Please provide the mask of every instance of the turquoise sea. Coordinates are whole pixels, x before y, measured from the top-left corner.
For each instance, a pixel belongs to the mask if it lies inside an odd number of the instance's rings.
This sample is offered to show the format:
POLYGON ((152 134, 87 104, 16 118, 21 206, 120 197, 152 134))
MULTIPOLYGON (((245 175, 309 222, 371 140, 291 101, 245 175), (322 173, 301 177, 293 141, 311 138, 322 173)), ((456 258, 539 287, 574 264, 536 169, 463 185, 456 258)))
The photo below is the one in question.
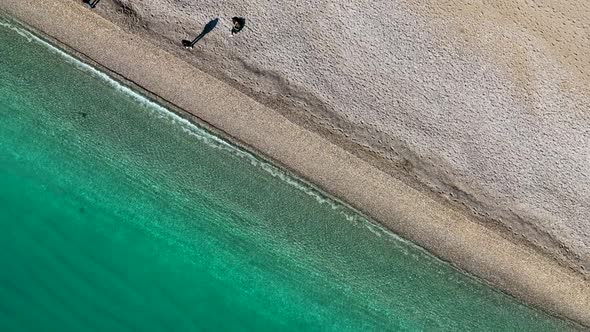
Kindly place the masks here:
POLYGON ((359 215, 276 168, 193 125, 53 47, 4 18, 0 23, 0 331, 419 331, 566 331, 574 326, 530 308, 460 272, 370 222, 359 215))

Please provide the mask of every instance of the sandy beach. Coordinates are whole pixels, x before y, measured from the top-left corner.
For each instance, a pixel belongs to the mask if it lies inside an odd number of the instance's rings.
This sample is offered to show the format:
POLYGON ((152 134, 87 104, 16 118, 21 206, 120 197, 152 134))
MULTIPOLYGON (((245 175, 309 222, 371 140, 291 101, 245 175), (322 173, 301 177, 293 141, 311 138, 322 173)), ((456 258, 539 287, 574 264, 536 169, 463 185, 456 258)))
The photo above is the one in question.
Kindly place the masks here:
MULTIPOLYGON (((568 79, 555 72, 533 73, 547 76, 548 84, 523 77, 532 73, 521 69, 534 63, 511 63, 515 56, 505 56, 516 90, 505 92, 501 83, 477 85, 477 89, 423 77, 409 82, 391 82, 381 91, 367 87, 363 78, 379 70, 369 68, 371 61, 358 63, 357 71, 338 78, 328 75, 332 67, 339 76, 342 68, 328 66, 322 74, 335 84, 322 90, 326 94, 321 96, 296 82, 320 85, 326 83, 304 73, 299 77, 282 72, 282 67, 256 76, 232 66, 239 62, 252 73, 254 64, 242 60, 249 57, 256 59, 264 49, 261 45, 255 52, 243 45, 256 43, 241 36, 229 37, 227 22, 221 22, 220 32, 207 38, 203 48, 188 52, 178 45, 181 39, 196 35, 201 27, 196 23, 190 32, 179 29, 164 38, 163 34, 194 20, 206 21, 211 18, 191 15, 190 9, 183 20, 160 25, 142 19, 152 15, 149 1, 134 15, 116 9, 122 2, 101 1, 103 7, 91 12, 79 1, 61 0, 32 4, 14 0, 0 0, 0 9, 77 55, 166 105, 185 117, 201 124, 289 170, 439 257, 536 307, 590 326, 590 284, 584 276, 584 267, 588 262, 588 239, 586 222, 587 182, 584 154, 588 136, 583 124, 590 120, 584 111, 588 94, 586 58, 583 49, 557 48, 576 57, 565 57, 560 66, 579 69, 564 72, 568 79), (420 94, 426 100, 438 96, 449 104, 417 104, 389 118, 378 111, 359 117, 372 97, 375 109, 396 104, 403 110, 407 101, 396 94, 420 94), (469 110, 467 99, 476 97, 502 106, 506 113, 482 113, 464 112, 459 118, 447 118, 442 110, 469 110), (495 97, 513 92, 530 96, 529 105, 522 110, 547 122, 543 131, 534 125, 524 128, 519 121, 531 124, 533 120, 522 116, 517 105, 495 97), (436 86, 469 90, 465 100, 445 98, 436 86), (361 99, 339 99, 341 95, 355 96, 355 89, 372 92, 373 96, 360 95, 361 99), (560 150, 529 143, 540 140, 564 147, 560 150), (497 162, 488 164, 483 157, 469 159, 475 155, 486 153, 497 162), (557 167, 540 169, 538 165, 562 161, 557 167), (400 118, 415 122, 405 122, 406 129, 395 127, 400 118), (431 131, 411 129, 420 122, 431 131), (409 116, 416 108, 425 109, 424 113, 409 116), (560 216, 568 223, 553 218, 564 210, 568 212, 560 216), (468 145, 481 147, 462 154, 468 145), (509 114, 520 120, 513 123, 506 120, 509 114), (473 129, 472 133, 458 135, 467 127, 473 129), (557 112, 564 107, 571 110, 567 115, 557 112), (507 192, 510 181, 520 183, 507 192), (439 155, 429 153, 434 147, 442 151, 439 155), (495 138, 506 135, 502 145, 495 138), (399 89, 392 97, 387 89, 399 89), (485 224, 486 217, 499 222, 485 224), (474 162, 454 163, 462 158, 474 162), (545 132, 546 140, 534 135, 545 132), (501 154, 520 157, 503 159, 501 154), (224 56, 231 60, 223 67, 224 56), (478 125, 468 119, 480 119, 478 125), (548 210, 538 210, 544 203, 548 210), (496 125, 504 120, 503 129, 496 125), (314 112, 301 110, 314 107, 314 112), (569 186, 577 179, 577 187, 569 186), (548 187, 541 191, 536 185, 548 187)), ((464 64, 464 68, 483 69, 474 75, 483 77, 501 75, 483 61, 464 64)), ((422 20, 431 15, 439 20, 445 19, 436 5, 418 11, 422 20)), ((456 57, 455 51, 447 41, 430 40, 429 47, 447 49, 450 57, 456 57)), ((471 24, 456 29, 464 31, 466 42, 476 34, 471 24)), ((295 43, 282 45, 294 53, 306 53, 295 43)), ((460 73, 438 71, 429 77, 452 77, 460 73)), ((427 75, 428 69, 396 75, 427 75)), ((390 59, 374 49, 373 58, 390 59)), ((399 66, 411 68, 398 53, 399 66)), ((255 24, 249 32, 264 35, 255 24)), ((502 49, 520 52, 517 48, 505 44, 502 49)), ((523 59, 530 55, 524 46, 523 59)), ((381 83, 386 77, 372 77, 381 83)), ((291 64, 301 61, 287 57, 291 64)), ((471 15, 483 9, 472 8, 471 15)), ((538 61, 551 61, 540 55, 538 61)), ((210 13, 223 13, 219 8, 210 13)), ((332 50, 341 52, 337 44, 332 50)))
POLYGON ((588 156, 590 152, 588 71, 590 67, 589 6, 553 0, 532 4, 527 1, 472 2, 468 1, 412 3, 386 0, 340 4, 329 0, 303 3, 291 0, 276 6, 274 2, 261 0, 249 5, 232 1, 201 1, 198 6, 171 0, 147 0, 140 3, 127 0, 106 0, 94 11, 119 26, 228 84, 301 126, 320 135, 385 172, 426 193, 432 192, 491 227, 499 227, 517 239, 522 239, 571 268, 586 275, 590 269, 590 230, 586 222, 590 217, 590 177, 588 156), (179 47, 179 40, 196 36, 207 22, 215 18, 220 19, 217 27, 190 53, 179 47), (246 16, 249 22, 245 30, 234 38, 229 36, 230 18, 236 13, 246 16))

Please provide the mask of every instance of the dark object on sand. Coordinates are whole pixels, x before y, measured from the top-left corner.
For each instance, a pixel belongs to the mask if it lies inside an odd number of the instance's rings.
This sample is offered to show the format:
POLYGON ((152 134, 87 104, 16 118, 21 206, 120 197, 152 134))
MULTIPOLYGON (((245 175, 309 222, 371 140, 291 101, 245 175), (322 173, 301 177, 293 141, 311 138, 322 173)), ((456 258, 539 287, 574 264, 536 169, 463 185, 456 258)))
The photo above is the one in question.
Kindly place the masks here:
POLYGON ((182 40, 182 45, 186 48, 192 49, 195 44, 203 37, 214 29, 218 22, 218 18, 212 20, 206 24, 203 30, 195 39, 191 41, 187 40, 182 40))
POLYGON ((232 18, 233 26, 231 31, 232 35, 235 34, 236 34, 241 31, 244 27, 246 23, 246 19, 242 17, 234 17, 232 18))
POLYGON ((96 6, 100 1, 101 0, 84 0, 84 1, 88 6, 90 8, 95 8, 96 6))

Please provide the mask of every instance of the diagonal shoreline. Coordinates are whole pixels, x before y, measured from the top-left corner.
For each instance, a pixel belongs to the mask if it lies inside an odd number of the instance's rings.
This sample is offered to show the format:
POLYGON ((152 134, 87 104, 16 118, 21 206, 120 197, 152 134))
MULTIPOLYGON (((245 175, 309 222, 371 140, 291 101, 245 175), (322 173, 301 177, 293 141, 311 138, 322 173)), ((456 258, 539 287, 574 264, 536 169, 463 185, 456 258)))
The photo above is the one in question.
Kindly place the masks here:
POLYGON ((25 2, 14 0, 0 0, 0 9, 46 35, 49 39, 77 52, 79 56, 95 63, 118 79, 127 81, 148 92, 161 102, 168 101, 182 115, 194 121, 207 124, 219 134, 268 158, 367 214, 398 234, 424 247, 437 256, 489 282, 500 289, 525 301, 559 316, 567 317, 590 327, 590 314, 585 308, 590 308, 590 286, 582 277, 529 247, 514 243, 475 222, 454 209, 415 190, 317 135, 294 124, 272 110, 168 53, 122 30, 117 26, 87 10, 77 2, 62 0, 37 3, 33 6, 25 2))

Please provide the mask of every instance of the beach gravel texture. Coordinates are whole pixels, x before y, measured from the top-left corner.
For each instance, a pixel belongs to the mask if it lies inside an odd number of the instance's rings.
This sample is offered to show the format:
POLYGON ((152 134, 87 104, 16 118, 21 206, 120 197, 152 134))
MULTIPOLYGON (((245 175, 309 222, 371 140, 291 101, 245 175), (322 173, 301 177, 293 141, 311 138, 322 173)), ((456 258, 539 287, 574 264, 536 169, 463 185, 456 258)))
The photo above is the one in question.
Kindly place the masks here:
POLYGON ((500 225, 582 273, 590 269, 590 2, 549 0, 435 1, 364 0, 356 1, 317 0, 313 1, 143 0, 103 0, 97 9, 98 13, 127 28, 150 37, 166 49, 272 107, 288 118, 331 139, 388 172, 427 188, 459 206, 464 206, 485 223, 500 225), (180 40, 197 36, 207 22, 219 16, 219 24, 189 52, 179 47, 180 40), (230 32, 232 16, 243 16, 248 20, 243 31, 232 37, 230 32))

